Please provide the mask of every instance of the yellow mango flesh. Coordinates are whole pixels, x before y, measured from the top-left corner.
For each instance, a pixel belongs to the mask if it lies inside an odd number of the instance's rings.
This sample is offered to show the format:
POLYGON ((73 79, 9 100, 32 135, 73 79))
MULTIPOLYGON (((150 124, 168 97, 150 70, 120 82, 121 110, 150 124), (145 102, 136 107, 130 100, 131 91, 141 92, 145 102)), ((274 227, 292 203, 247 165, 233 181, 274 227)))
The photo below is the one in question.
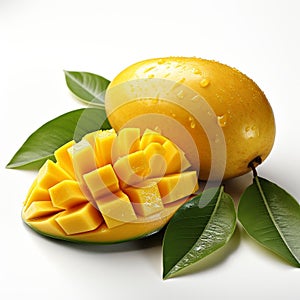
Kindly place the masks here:
POLYGON ((79 207, 75 207, 69 211, 68 210, 61 214, 55 219, 56 221, 64 231, 68 235, 84 232, 90 231, 96 229, 103 221, 101 216, 91 203, 87 203, 79 207))
POLYGON ((133 187, 129 187, 125 189, 126 194, 128 195, 132 202, 132 204, 136 212, 140 215, 146 217, 156 212, 160 212, 164 208, 160 193, 157 184, 151 181, 149 182, 145 182, 141 185, 133 187))
POLYGON ((188 169, 190 165, 182 151, 174 144, 166 138, 155 132, 147 130, 141 136, 138 128, 124 128, 117 134, 114 130, 98 131, 88 134, 78 143, 71 141, 55 151, 56 163, 48 160, 41 168, 27 195, 22 212, 22 218, 31 227, 42 234, 61 239, 81 242, 112 243, 124 241, 144 236, 157 231, 165 225, 176 211, 198 188, 198 174, 194 171, 188 169))
POLYGON ((57 164, 62 167, 65 171, 67 171, 72 178, 75 179, 74 169, 73 167, 73 163, 69 155, 68 150, 68 149, 76 143, 74 142, 76 141, 72 140, 61 147, 54 152, 57 164))
POLYGON ((124 223, 135 221, 137 217, 128 196, 121 191, 116 192, 118 193, 110 193, 104 197, 100 198, 101 199, 96 200, 97 205, 105 221, 108 228, 112 228, 116 226, 122 225, 124 223))

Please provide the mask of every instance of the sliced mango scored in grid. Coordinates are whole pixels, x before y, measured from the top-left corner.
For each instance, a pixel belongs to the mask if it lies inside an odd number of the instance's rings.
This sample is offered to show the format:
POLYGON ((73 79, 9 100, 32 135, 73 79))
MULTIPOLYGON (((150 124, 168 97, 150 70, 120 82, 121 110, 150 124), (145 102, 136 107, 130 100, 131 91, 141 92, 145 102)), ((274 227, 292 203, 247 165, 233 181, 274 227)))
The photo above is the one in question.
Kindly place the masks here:
POLYGON ((157 231, 165 225, 175 212, 198 188, 198 176, 196 172, 189 170, 190 164, 182 150, 165 137, 155 131, 147 130, 140 136, 140 128, 125 128, 117 133, 113 130, 100 130, 87 134, 78 142, 71 141, 55 151, 56 163, 48 160, 40 170, 27 195, 22 213, 23 220, 31 227, 40 233, 57 238, 73 241, 104 242, 117 242, 136 238, 150 234, 157 231))

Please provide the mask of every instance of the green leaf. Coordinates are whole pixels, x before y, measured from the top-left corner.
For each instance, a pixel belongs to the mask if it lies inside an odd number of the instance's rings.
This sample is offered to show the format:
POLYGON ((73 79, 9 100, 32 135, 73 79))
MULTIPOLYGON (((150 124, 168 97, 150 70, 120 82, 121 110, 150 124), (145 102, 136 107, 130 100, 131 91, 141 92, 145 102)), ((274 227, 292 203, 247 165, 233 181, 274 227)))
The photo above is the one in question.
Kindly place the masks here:
POLYGON ((246 231, 251 237, 270 250, 282 257, 293 265, 300 267, 300 207, 298 202, 289 194, 284 190, 275 184, 265 179, 256 176, 252 185, 247 188, 241 197, 238 208, 238 218, 246 231))
POLYGON ((110 81, 101 76, 92 73, 84 72, 64 71, 67 85, 70 91, 81 101, 88 104, 104 107, 104 101, 105 91, 110 82, 110 81))
POLYGON ((212 253, 226 244, 234 232, 236 224, 236 216, 234 204, 232 198, 223 191, 223 187, 218 188, 212 188, 205 191, 192 199, 179 208, 172 218, 167 226, 163 242, 163 278, 165 279, 176 274, 180 270, 184 269, 212 253))
POLYGON ((107 120, 105 110, 98 108, 88 108, 86 109, 80 109, 69 112, 58 117, 46 123, 29 136, 28 138, 16 153, 6 167, 13 169, 21 168, 32 169, 39 169, 44 162, 48 159, 54 160, 54 151, 67 142, 73 140, 78 141, 87 133, 101 129, 107 129, 111 128, 107 120))

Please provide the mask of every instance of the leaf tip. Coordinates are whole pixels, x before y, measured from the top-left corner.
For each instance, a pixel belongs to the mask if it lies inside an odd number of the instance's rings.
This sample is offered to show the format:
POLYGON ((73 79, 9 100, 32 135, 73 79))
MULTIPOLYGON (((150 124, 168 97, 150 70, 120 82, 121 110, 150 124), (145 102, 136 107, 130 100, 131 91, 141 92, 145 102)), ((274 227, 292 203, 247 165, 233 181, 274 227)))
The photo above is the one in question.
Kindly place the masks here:
POLYGON ((63 70, 65 77, 67 78, 71 72, 67 70, 63 70))
POLYGON ((7 169, 16 169, 16 165, 13 161, 13 159, 11 159, 7 164, 5 167, 7 169))
POLYGON ((165 273, 164 271, 162 278, 164 280, 166 280, 170 278, 171 276, 171 274, 169 273, 165 273))

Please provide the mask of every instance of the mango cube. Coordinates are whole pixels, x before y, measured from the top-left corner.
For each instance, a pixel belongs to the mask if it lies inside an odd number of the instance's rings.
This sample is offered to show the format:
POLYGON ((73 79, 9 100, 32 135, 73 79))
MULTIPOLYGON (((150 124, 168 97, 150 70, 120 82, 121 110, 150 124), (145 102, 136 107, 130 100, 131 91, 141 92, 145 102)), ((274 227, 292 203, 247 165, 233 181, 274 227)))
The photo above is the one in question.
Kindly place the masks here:
POLYGON ((129 154, 140 150, 140 129, 138 128, 124 128, 118 132, 118 135, 114 142, 112 152, 113 162, 114 162, 119 158, 129 154))
POLYGON ((85 140, 95 149, 95 142, 96 136, 102 132, 102 130, 97 131, 91 132, 86 134, 82 139, 85 140))
POLYGON ((160 143, 154 142, 152 143, 151 143, 144 149, 144 153, 149 164, 149 172, 147 175, 148 178, 153 178, 157 177, 158 178, 163 177, 166 173, 167 167, 167 163, 165 158, 166 152, 166 151, 162 146, 160 143))
POLYGON ((164 209, 163 203, 160 194, 158 187, 156 183, 152 181, 148 181, 134 187, 129 187, 125 189, 125 193, 129 196, 130 199, 133 204, 134 209, 136 213, 142 216, 148 216, 164 209))
POLYGON ((189 171, 191 172, 177 173, 179 174, 170 175, 163 177, 157 184, 164 204, 170 203, 178 200, 184 197, 186 197, 194 193, 198 188, 198 177, 196 171, 189 171))
POLYGON ((86 197, 83 193, 78 182, 73 180, 64 180, 49 189, 49 193, 53 204, 54 206, 59 208, 68 209, 79 204, 85 203, 89 201, 87 199, 86 197))
POLYGON ((141 150, 130 154, 123 157, 119 158, 113 166, 114 169, 118 178, 128 185, 132 185, 139 182, 143 180, 145 176, 149 173, 149 164, 145 155, 144 151, 141 150))
POLYGON ((39 218, 52 215, 62 211, 61 209, 54 207, 51 201, 35 201, 33 202, 32 202, 28 209, 25 212, 25 216, 28 220, 29 219, 39 218))
POLYGON ((24 206, 25 211, 31 204, 32 203, 36 201, 49 201, 51 200, 48 189, 44 188, 37 184, 36 185, 28 196, 24 206))
POLYGON ((103 217, 108 228, 112 228, 120 225, 124 223, 135 221, 137 217, 130 201, 127 195, 121 191, 117 191, 119 192, 108 194, 106 197, 96 200, 97 205, 103 217))
POLYGON ((181 171, 181 157, 177 147, 170 141, 168 140, 161 146, 165 149, 166 153, 165 158, 167 162, 167 167, 166 174, 176 173, 181 171))
POLYGON ((37 229, 41 232, 45 232, 47 236, 65 236, 65 233, 61 227, 56 221, 56 217, 57 219, 63 212, 58 212, 57 214, 53 214, 53 215, 40 218, 37 218, 33 220, 31 220, 30 225, 37 229))
POLYGON ((68 235, 91 231, 99 227, 103 220, 101 216, 96 209, 90 202, 80 207, 76 207, 72 210, 66 211, 61 214, 55 219, 56 221, 64 231, 68 235))
POLYGON ((107 194, 111 192, 115 192, 119 190, 119 181, 112 167, 113 166, 109 164, 107 165, 99 168, 91 172, 84 175, 84 180, 86 184, 94 199, 96 199, 107 194))
POLYGON ((75 141, 73 140, 65 144, 55 151, 54 154, 57 164, 62 168, 67 171, 70 176, 74 179, 75 179, 74 169, 72 160, 71 159, 69 154, 68 149, 74 145, 75 145, 75 141))
POLYGON ((96 163, 94 151, 92 146, 85 140, 81 140, 81 141, 77 143, 68 149, 71 159, 73 163, 75 175, 77 179, 81 182, 83 181, 82 178, 83 175, 92 171, 96 169, 97 168, 96 163))
POLYGON ((100 131, 95 137, 95 152, 97 153, 96 157, 97 161, 97 166, 99 167, 104 166, 108 164, 112 164, 112 147, 117 135, 113 129, 110 130, 102 131, 100 131))
POLYGON ((43 188, 47 189, 53 186, 63 180, 70 179, 72 179, 68 173, 61 167, 57 164, 50 160, 47 160, 44 165, 43 165, 39 171, 37 178, 37 185, 38 185, 42 188, 43 188))
POLYGON ((145 149, 149 144, 154 143, 160 143, 161 145, 168 140, 168 139, 157 132, 149 129, 146 129, 144 132, 143 136, 141 137, 140 144, 140 149, 145 149))

